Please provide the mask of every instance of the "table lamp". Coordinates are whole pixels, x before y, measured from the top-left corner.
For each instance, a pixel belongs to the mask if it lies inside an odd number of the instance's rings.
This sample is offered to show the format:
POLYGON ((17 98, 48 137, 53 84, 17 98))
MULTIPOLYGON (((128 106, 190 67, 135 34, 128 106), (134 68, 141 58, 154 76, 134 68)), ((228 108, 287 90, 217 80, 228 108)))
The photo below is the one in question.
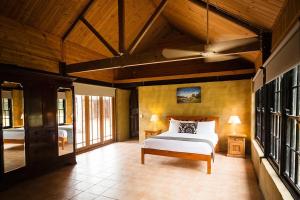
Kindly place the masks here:
POLYGON ((236 134, 235 125, 237 124, 241 124, 240 118, 236 115, 232 115, 232 117, 231 115, 228 121, 229 124, 232 124, 233 128, 233 134, 236 134))
POLYGON ((154 123, 154 130, 156 130, 156 123, 158 120, 158 115, 154 114, 152 114, 150 120, 150 121, 154 123))

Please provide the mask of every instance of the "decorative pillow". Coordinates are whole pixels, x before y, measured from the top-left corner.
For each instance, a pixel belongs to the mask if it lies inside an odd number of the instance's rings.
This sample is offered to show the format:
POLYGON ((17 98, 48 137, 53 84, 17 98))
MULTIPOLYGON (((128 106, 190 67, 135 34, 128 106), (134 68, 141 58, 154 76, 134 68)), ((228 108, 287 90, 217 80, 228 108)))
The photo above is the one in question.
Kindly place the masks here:
POLYGON ((179 126, 178 133, 185 133, 196 134, 197 124, 198 123, 190 123, 184 122, 180 122, 179 126))
POLYGON ((197 127, 197 134, 210 134, 215 133, 215 121, 200 121, 202 122, 198 122, 197 127))
POLYGON ((194 121, 186 121, 176 120, 172 118, 171 117, 169 124, 169 133, 179 133, 179 124, 182 123, 197 123, 194 121))

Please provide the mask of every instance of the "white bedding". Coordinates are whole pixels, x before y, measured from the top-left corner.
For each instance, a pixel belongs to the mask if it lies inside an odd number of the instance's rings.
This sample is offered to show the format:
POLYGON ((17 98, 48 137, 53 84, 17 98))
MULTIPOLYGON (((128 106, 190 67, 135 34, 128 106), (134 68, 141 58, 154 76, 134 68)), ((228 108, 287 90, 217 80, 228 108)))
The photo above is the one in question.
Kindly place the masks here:
MULTIPOLYGON (((3 129, 3 139, 7 139, 6 140, 10 139, 19 140, 24 140, 25 136, 24 132, 24 128, 10 128, 8 129, 3 129)), ((67 131, 65 130, 59 129, 58 132, 59 137, 65 137, 65 139, 68 135, 67 131)))
POLYGON ((60 137, 67 138, 68 134, 66 130, 63 130, 59 129, 58 132, 58 137, 60 137))
POLYGON ((5 140, 9 139, 20 140, 24 140, 25 135, 24 132, 24 128, 11 128, 9 129, 3 129, 3 139, 7 139, 5 140))
MULTIPOLYGON (((203 142, 199 142, 183 141, 174 140, 156 139, 149 138, 144 141, 144 148, 148 148, 155 149, 172 151, 190 153, 194 153, 207 155, 211 155, 212 151, 211 146, 208 144, 203 142)), ((176 133, 165 132, 159 135, 160 136, 176 137, 193 138, 206 139, 212 142, 214 146, 217 144, 218 140, 218 135, 214 133, 206 134, 196 134, 176 133)))

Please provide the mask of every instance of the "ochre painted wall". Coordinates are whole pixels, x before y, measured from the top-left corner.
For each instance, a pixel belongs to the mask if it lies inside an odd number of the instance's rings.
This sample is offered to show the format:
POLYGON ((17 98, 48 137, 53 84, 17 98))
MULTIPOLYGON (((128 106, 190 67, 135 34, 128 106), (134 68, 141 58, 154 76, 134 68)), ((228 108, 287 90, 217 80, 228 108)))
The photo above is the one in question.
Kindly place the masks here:
POLYGON ((72 98, 73 100, 72 96, 72 92, 71 90, 69 91, 65 91, 66 101, 66 124, 73 124, 72 118, 73 112, 73 105, 72 98))
POLYGON ((23 111, 23 91, 21 90, 12 90, 12 107, 13 123, 13 127, 22 127, 23 125, 23 121, 22 117, 23 111))
POLYGON ((116 89, 116 112, 117 130, 117 134, 116 134, 118 142, 127 140, 128 138, 129 140, 129 103, 130 91, 128 90, 116 89))
MULTIPOLYGON (((187 116, 219 116, 220 128, 219 138, 220 150, 225 152, 227 149, 227 135, 232 133, 232 127, 227 122, 231 114, 232 115, 238 115, 240 118, 242 123, 236 127, 237 133, 242 133, 247 135, 247 140, 250 141, 251 103, 251 80, 238 80, 236 81, 212 82, 173 85, 153 86, 147 86, 139 87, 139 107, 140 119, 139 126, 140 142, 144 141, 144 130, 153 129, 154 124, 150 122, 150 118, 151 114, 157 114, 160 119, 157 123, 156 126, 164 131, 168 130, 168 121, 166 120, 166 116, 174 115, 187 116), (201 86, 201 103, 181 104, 177 104, 176 97, 176 90, 180 87, 192 87, 195 86, 201 86)), ((249 144, 247 150, 250 150, 249 144)))

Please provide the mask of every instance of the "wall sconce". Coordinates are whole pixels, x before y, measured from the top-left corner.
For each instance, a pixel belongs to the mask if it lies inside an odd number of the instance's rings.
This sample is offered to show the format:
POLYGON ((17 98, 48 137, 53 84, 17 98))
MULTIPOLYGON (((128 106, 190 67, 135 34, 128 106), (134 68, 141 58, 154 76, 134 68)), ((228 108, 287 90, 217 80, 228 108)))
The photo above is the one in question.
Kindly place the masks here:
POLYGON ((235 125, 237 124, 241 124, 241 122, 239 116, 235 115, 234 115, 230 116, 230 117, 228 121, 229 124, 232 124, 233 128, 233 134, 236 134, 235 125))

